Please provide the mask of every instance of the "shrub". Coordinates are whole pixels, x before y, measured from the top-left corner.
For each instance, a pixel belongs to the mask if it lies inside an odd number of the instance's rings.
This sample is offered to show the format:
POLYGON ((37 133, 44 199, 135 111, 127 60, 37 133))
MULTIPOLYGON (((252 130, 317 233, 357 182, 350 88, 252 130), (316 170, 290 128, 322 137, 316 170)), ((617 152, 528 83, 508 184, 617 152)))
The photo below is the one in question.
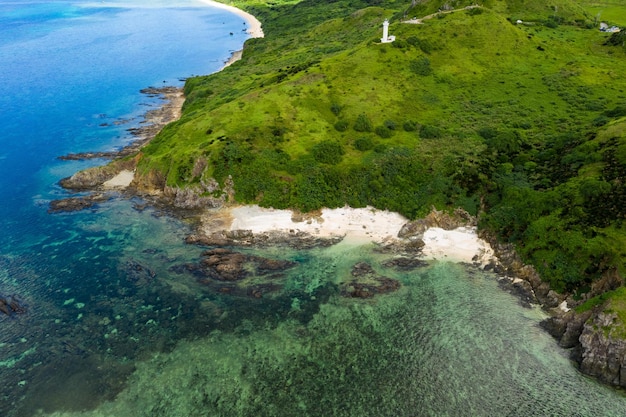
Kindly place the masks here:
POLYGON ((604 44, 604 45, 611 46, 623 46, 626 39, 626 32, 622 31, 618 32, 616 32, 611 35, 604 44))
POLYGON ((358 132, 371 132, 373 129, 371 121, 369 119, 366 114, 360 114, 357 118, 355 123, 354 126, 354 130, 358 132))
POLYGON ((435 48, 435 47, 429 40, 425 39, 420 39, 419 42, 419 48, 426 54, 430 54, 435 48))
POLYGON ((405 121, 403 125, 403 129, 407 132, 412 132, 417 130, 418 126, 417 122, 411 121, 413 120, 407 120, 409 121, 405 121))
POLYGON ((325 140, 314 145, 311 151, 313 158, 318 162, 332 165, 341 162, 342 157, 344 153, 343 147, 338 142, 329 140, 325 140))
POLYGON ((373 147, 374 152, 379 153, 385 153, 387 149, 387 145, 386 145, 382 143, 378 143, 380 144, 376 144, 374 148, 373 147))
POLYGON ((334 127, 337 131, 342 132, 346 131, 348 129, 349 125, 347 121, 343 120, 338 120, 334 125, 334 127))
POLYGON ((486 143, 489 148, 494 150, 499 153, 508 154, 512 154, 519 151, 522 141, 520 136, 517 131, 508 130, 499 132, 494 136, 488 139, 486 139, 486 143))
POLYGON ((419 47, 420 41, 418 37, 414 36, 409 36, 406 41, 409 45, 419 47))
POLYGON ((282 137, 284 134, 288 132, 288 130, 286 127, 277 125, 275 125, 270 127, 271 134, 276 138, 282 137))
POLYGON ((483 138, 487 140, 491 139, 497 136, 498 132, 497 130, 489 126, 485 127, 482 127, 476 132, 483 138))
POLYGON ((375 129, 375 133, 382 138, 389 138, 393 136, 393 131, 387 127, 385 126, 377 126, 375 129))
POLYGON ((616 106, 616 107, 612 109, 608 109, 604 111, 604 115, 611 118, 616 118, 621 117, 626 115, 626 106, 616 106))
POLYGON ((344 107, 340 105, 337 103, 332 103, 330 109, 332 113, 336 116, 340 116, 339 115, 344 107))
POLYGON ((420 129, 420 137, 427 139, 433 139, 440 138, 441 136, 441 131, 438 127, 427 125, 423 125, 420 129))
POLYGON ((411 71, 418 75, 425 76, 432 74, 432 68, 431 68, 429 59, 425 57, 418 58, 420 59, 413 60, 409 62, 409 67, 411 71))
POLYGON ((559 26, 557 22, 553 20, 547 20, 544 24, 545 26, 549 28, 553 28, 553 29, 558 27, 559 26))
POLYGON ((383 124, 386 128, 393 131, 394 130, 396 130, 396 125, 394 121, 390 120, 386 120, 383 124))
POLYGON ((371 150, 374 146, 374 141, 369 137, 363 136, 365 137, 360 137, 355 140, 354 143, 354 148, 360 151, 366 151, 371 150))
POLYGON ((600 127, 608 123, 611 120, 607 117, 602 115, 597 117, 593 120, 593 125, 597 127, 600 127))
POLYGON ((409 45, 406 40, 400 39, 396 39, 392 44, 392 46, 399 49, 403 49, 409 46, 409 45))

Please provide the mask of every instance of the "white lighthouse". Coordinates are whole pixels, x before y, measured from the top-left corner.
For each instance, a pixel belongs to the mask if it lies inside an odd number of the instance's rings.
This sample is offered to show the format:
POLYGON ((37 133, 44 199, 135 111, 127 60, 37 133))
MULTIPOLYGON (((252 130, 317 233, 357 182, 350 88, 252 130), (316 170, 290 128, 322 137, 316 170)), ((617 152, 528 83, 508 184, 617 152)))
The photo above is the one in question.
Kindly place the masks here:
POLYGON ((381 43, 390 43, 394 41, 395 40, 395 36, 391 36, 388 34, 389 22, 388 20, 385 20, 383 24, 383 35, 381 39, 381 43))

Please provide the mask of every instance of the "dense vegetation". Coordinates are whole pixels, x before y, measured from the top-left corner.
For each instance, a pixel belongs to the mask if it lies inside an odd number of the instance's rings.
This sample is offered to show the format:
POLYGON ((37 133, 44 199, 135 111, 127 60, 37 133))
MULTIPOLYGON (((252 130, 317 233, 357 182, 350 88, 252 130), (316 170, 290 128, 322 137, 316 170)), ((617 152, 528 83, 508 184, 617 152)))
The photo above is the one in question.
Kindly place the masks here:
MULTIPOLYGON (((626 58, 623 38, 598 31, 598 13, 569 0, 544 2, 537 0, 485 0, 479 8, 462 9, 475 1, 315 0, 272 2, 241 0, 233 4, 252 12, 262 21, 266 38, 247 41, 243 59, 218 74, 190 79, 184 88, 188 98, 181 119, 164 130, 143 152, 139 173, 159 172, 169 186, 185 187, 212 178, 223 184, 228 175, 233 177, 237 201, 281 208, 293 207, 306 211, 324 207, 373 205, 415 218, 435 207, 442 209, 460 207, 480 216, 481 226, 495 231, 501 239, 515 243, 521 255, 558 291, 586 292, 591 282, 613 267, 623 272, 626 248, 623 219, 626 213, 626 79, 621 71, 626 58), (390 32, 398 38, 393 44, 379 44, 383 19, 391 19, 390 32), (418 24, 400 23, 403 18, 420 17, 452 9, 457 11, 437 15, 418 24)), ((612 8, 614 19, 623 17, 612 8)))

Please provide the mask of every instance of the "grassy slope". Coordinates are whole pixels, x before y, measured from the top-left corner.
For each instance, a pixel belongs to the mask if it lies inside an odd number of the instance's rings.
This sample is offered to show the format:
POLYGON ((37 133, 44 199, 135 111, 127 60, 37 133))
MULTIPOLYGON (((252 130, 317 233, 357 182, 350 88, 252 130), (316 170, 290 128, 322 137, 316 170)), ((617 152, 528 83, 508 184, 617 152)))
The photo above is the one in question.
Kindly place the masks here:
POLYGON ((592 15, 597 22, 603 21, 608 23, 610 25, 617 25, 621 27, 626 26, 626 9, 623 0, 585 0, 580 2, 581 4, 588 13, 592 15))
MULTIPOLYGON (((626 59, 623 47, 603 45, 608 36, 592 27, 593 16, 569 1, 540 2, 490 0, 478 11, 459 11, 425 21, 423 25, 400 24, 397 18, 406 12, 409 4, 385 2, 365 9, 367 2, 288 3, 238 2, 263 20, 266 38, 248 41, 243 59, 219 74, 189 80, 186 87, 188 99, 182 119, 167 128, 145 149, 139 172, 162 171, 170 185, 183 186, 213 177, 222 182, 229 174, 234 177, 237 200, 277 207, 296 207, 306 210, 322 206, 371 205, 401 212, 410 217, 424 214, 433 204, 439 208, 462 206, 474 213, 484 209, 482 226, 497 230, 502 238, 516 243, 520 251, 557 290, 584 290, 591 280, 611 267, 624 268, 623 234, 620 186, 626 161, 622 125, 626 82, 619 69, 626 59), (392 18, 391 33, 399 38, 394 44, 378 45, 383 18, 392 18), (365 116, 375 131, 362 131, 356 122, 365 116), (511 24, 521 18, 523 25, 511 24)), ((407 12, 408 16, 424 16, 437 10, 442 4, 430 0, 407 12)))

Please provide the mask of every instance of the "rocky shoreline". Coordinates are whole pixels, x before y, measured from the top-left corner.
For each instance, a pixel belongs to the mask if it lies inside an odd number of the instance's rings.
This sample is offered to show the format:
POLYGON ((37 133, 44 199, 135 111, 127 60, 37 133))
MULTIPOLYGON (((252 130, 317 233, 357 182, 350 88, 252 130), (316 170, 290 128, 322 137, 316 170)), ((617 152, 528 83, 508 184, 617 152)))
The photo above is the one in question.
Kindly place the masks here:
MULTIPOLYGON (((496 272, 504 289, 516 295, 524 305, 539 304, 550 316, 540 324, 557 340, 560 346, 568 350, 582 372, 610 385, 626 387, 626 340, 619 335, 614 335, 608 330, 618 319, 616 313, 605 313, 602 304, 581 313, 575 309, 588 299, 621 286, 624 282, 617 271, 610 271, 592 286, 590 291, 577 299, 572 294, 557 294, 541 278, 534 268, 523 263, 512 245, 499 243, 494 234, 482 230, 478 237, 489 243, 495 254, 488 262, 477 258, 472 261, 475 265, 496 272)), ((234 193, 231 180, 222 188, 215 182, 201 183, 193 189, 179 189, 166 186, 163 179, 154 177, 140 178, 130 177, 130 182, 121 186, 106 186, 123 172, 133 174, 141 156, 140 150, 167 124, 179 118, 184 100, 182 89, 174 86, 141 90, 143 94, 162 98, 163 106, 147 112, 141 126, 128 131, 136 138, 131 144, 118 151, 71 154, 59 157, 64 160, 111 159, 110 163, 78 172, 60 182, 62 187, 79 195, 50 202, 49 213, 57 213, 87 209, 121 194, 127 197, 138 196, 148 200, 148 204, 159 208, 176 217, 192 217, 199 220, 208 208, 218 208, 228 204, 234 193)), ((301 249, 334 245, 343 240, 341 236, 317 236, 301 231, 272 231, 259 233, 244 229, 230 230, 219 226, 214 217, 214 232, 200 231, 187 237, 186 243, 210 247, 267 246, 286 245, 301 249)), ((425 246, 424 234, 430 227, 449 231, 462 227, 476 227, 476 219, 461 210, 457 210, 453 215, 433 210, 426 218, 406 223, 392 240, 378 245, 376 250, 394 254, 398 268, 414 268, 422 265, 421 256, 425 246)), ((354 280, 341 289, 343 296, 365 298, 396 290, 399 284, 373 274, 369 265, 354 265, 354 280)), ((231 254, 209 254, 215 260, 217 255, 225 257, 216 263, 230 269, 233 265, 228 262, 239 257, 231 254)), ((254 297, 271 290, 271 286, 249 289, 254 297)), ((196 272, 202 268, 187 265, 196 272)), ((214 270, 208 274, 212 276, 218 273, 214 270)))
POLYGON ((133 141, 128 145, 119 150, 111 151, 95 152, 72 153, 58 157, 62 160, 112 159, 123 158, 137 154, 140 150, 145 145, 156 136, 165 125, 180 118, 184 97, 182 88, 170 86, 163 87, 150 87, 140 90, 140 93, 148 97, 162 99, 162 104, 156 108, 147 111, 143 117, 144 118, 139 127, 131 128, 127 130, 133 137, 133 141))
MULTIPOLYGON (((617 272, 607 274, 578 300, 570 294, 558 294, 543 280, 532 266, 524 264, 512 245, 499 243, 493 234, 483 231, 478 235, 493 248, 493 257, 486 262, 476 257, 472 260, 475 266, 494 271, 499 277, 502 288, 517 296, 523 305, 539 304, 550 316, 541 323, 542 327, 557 340, 560 346, 570 351, 571 359, 576 362, 582 372, 610 385, 626 388, 626 340, 613 336, 605 330, 616 320, 616 315, 603 313, 602 305, 588 311, 577 313, 575 308, 590 298, 621 286, 623 281, 617 272)), ((116 191, 128 196, 138 196, 148 199, 150 204, 176 217, 191 217, 202 223, 207 210, 228 206, 229 196, 233 194, 232 183, 217 197, 201 197, 205 190, 219 191, 217 184, 200 184, 198 189, 183 190, 164 187, 158 189, 158 182, 152 184, 153 188, 135 184, 123 189, 106 190, 103 184, 124 170, 134 170, 138 161, 137 155, 135 158, 119 157, 107 165, 86 170, 62 181, 63 187, 75 191, 91 191, 88 195, 57 200, 50 204, 50 212, 82 210, 111 199, 116 191)), ((344 236, 317 236, 299 230, 258 232, 244 229, 230 230, 218 221, 220 214, 211 219, 213 232, 208 233, 200 227, 186 238, 186 243, 208 247, 263 247, 284 245, 298 249, 332 246, 342 241, 344 236)), ((424 234, 430 227, 450 231, 463 227, 476 227, 476 219, 460 209, 452 215, 434 210, 426 218, 405 223, 393 239, 379 244, 375 250, 395 255, 399 268, 415 268, 423 265, 424 234)), ((367 298, 397 290, 400 284, 386 277, 373 276, 367 265, 354 265, 354 279, 340 288, 342 296, 354 298, 367 298)), ((278 288, 274 282, 247 288, 218 280, 213 284, 218 291, 261 298, 265 292, 273 292, 278 288)), ((216 263, 228 265, 232 257, 229 253, 224 260, 216 263)), ((201 267, 187 266, 190 270, 199 271, 201 267)), ((206 276, 203 282, 211 282, 206 276)), ((160 118, 162 124, 168 119, 160 118)))
MULTIPOLYGON (((109 163, 77 172, 70 177, 65 178, 60 181, 60 185, 68 191, 83 194, 51 201, 49 205, 49 212, 53 213, 83 210, 108 200, 121 191, 126 191, 124 187, 108 187, 107 182, 111 181, 122 172, 127 171, 133 173, 141 156, 140 150, 159 133, 164 126, 180 118, 184 97, 182 88, 168 86, 164 87, 152 87, 141 90, 142 94, 162 100, 162 105, 145 113, 139 127, 128 129, 129 134, 133 136, 133 142, 119 150, 103 152, 88 152, 64 155, 58 158, 64 160, 110 159, 109 163)), ((128 194, 132 195, 136 194, 136 190, 129 189, 128 194)))
POLYGON ((580 306, 586 301, 623 285, 623 279, 616 270, 609 271, 599 280, 592 285, 590 291, 575 298, 573 294, 558 294, 550 288, 549 284, 541 280, 540 276, 532 266, 524 264, 512 245, 500 243, 492 233, 483 231, 480 236, 489 242, 495 253, 499 263, 493 266, 497 273, 509 277, 504 287, 527 302, 539 304, 550 316, 540 323, 541 327, 554 337, 562 348, 569 350, 571 359, 577 363, 581 372, 595 378, 604 383, 618 387, 626 387, 626 341, 623 336, 611 334, 610 328, 618 321, 617 313, 604 313, 605 304, 601 303, 591 309, 578 312, 576 308, 580 306))

